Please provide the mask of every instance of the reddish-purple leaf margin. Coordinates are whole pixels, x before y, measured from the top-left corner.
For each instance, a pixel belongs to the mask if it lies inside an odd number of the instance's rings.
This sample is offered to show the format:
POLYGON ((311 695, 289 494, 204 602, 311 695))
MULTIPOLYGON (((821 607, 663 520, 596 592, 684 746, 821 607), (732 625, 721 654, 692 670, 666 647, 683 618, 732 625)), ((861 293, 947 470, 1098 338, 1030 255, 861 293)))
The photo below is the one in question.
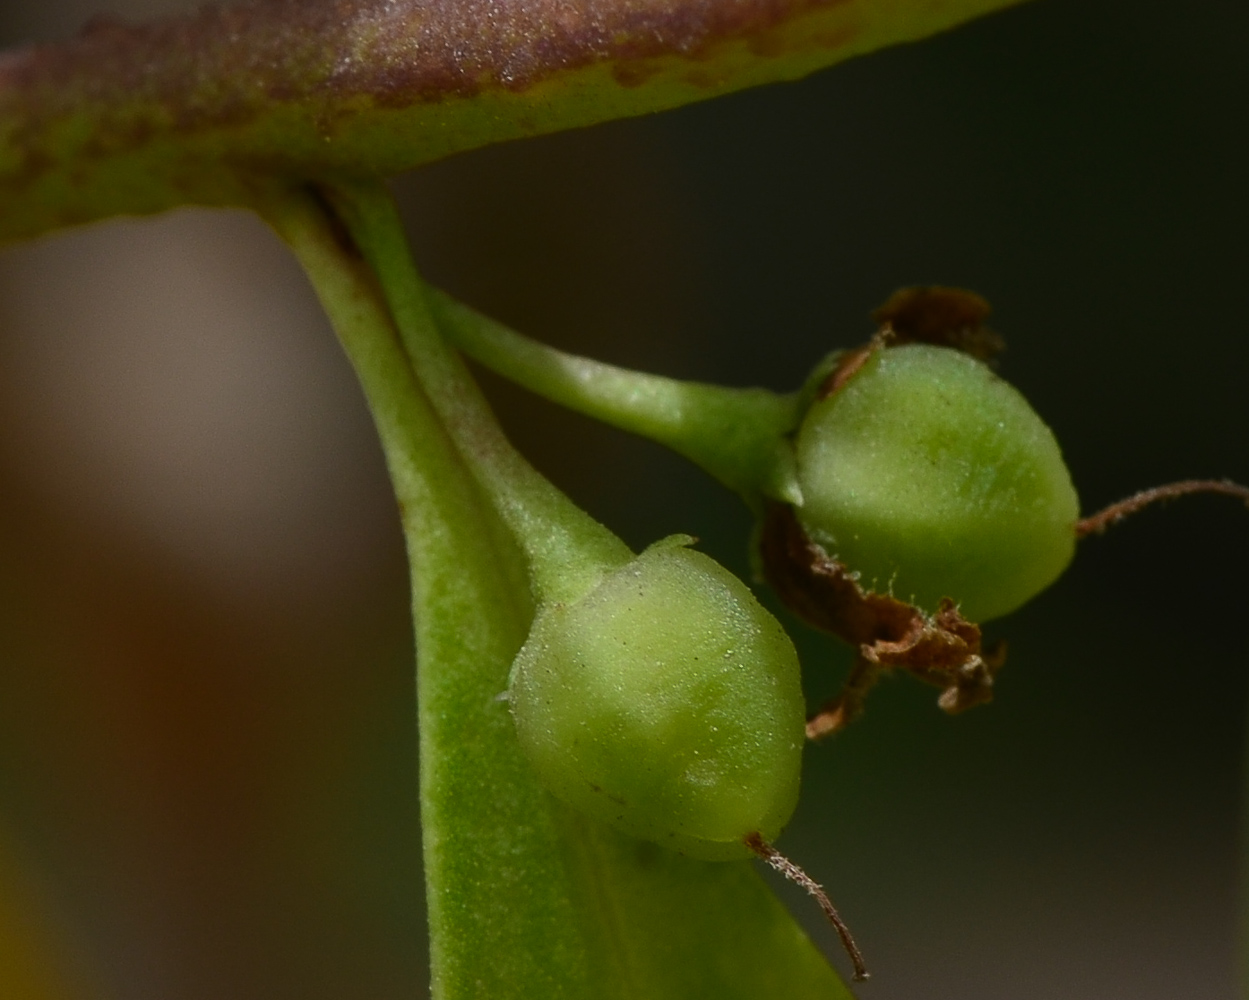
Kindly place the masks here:
POLYGON ((761 83, 797 78, 828 64, 887 45, 919 38, 1016 0, 310 0, 258 0, 250 4, 206 8, 194 16, 134 27, 100 17, 66 43, 28 48, 0 56, 0 242, 114 214, 156 212, 180 203, 247 204, 252 198, 250 176, 275 173, 312 178, 351 173, 391 174, 480 145, 659 110, 761 83))

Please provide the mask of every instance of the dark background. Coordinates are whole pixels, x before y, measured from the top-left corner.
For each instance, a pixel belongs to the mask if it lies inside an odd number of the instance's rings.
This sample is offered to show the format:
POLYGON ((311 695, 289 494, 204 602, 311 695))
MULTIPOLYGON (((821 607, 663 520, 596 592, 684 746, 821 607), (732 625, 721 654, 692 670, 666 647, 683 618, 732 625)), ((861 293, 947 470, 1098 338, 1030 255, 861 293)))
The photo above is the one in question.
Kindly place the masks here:
MULTIPOLYGON (((186 212, 72 233, 0 253, 0 849, 86 995, 169 1000, 418 997, 425 987, 406 575, 395 513, 360 395, 293 264, 260 225, 240 215, 186 212)), ((1027 395, 1061 440, 1087 511, 1146 485, 1194 475, 1249 479, 1245 324, 1249 9, 1241 4, 1044 0, 813 76, 671 113, 468 154, 402 178, 398 186, 427 275, 485 310, 555 344, 637 367, 693 378, 790 389, 824 350, 864 339, 868 312, 899 284, 964 284, 989 297, 1009 346, 1000 370, 1027 395)), ((829 886, 876 973, 864 1000, 1165 1000, 1236 995, 1238 836, 1246 690, 1249 517, 1234 501, 1197 497, 1086 542, 1068 575, 1031 605, 989 629, 1012 643, 996 704, 953 720, 935 709, 935 691, 898 679, 873 695, 867 717, 832 743, 810 749, 803 803, 781 846, 829 886)), ((699 534, 706 549, 743 572, 748 518, 738 502, 675 457, 488 381, 506 427, 541 469, 636 547, 676 530, 699 534)), ((9 0, 0 10, 0 38, 8 44, 69 34, 96 4, 9 0)), ((835 689, 845 655, 796 625, 812 699, 835 689)), ((139 18, 179 5, 112 0, 111 11, 139 18)), ((813 906, 791 893, 796 911, 827 942, 813 906)))

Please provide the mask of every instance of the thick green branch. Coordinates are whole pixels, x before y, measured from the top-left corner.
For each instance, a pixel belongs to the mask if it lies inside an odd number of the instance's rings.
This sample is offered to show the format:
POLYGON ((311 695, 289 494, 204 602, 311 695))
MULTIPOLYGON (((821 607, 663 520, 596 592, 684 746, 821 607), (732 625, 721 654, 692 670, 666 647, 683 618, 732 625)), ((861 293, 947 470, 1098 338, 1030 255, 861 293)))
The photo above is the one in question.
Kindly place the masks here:
POLYGON ((758 84, 799 77, 855 55, 926 36, 1017 0, 421 0, 259 0, 231 7, 208 7, 193 17, 134 27, 99 20, 73 41, 0 55, 0 243, 115 214, 155 212, 186 202, 238 204, 249 201, 239 173, 265 172, 314 178, 345 171, 387 175, 485 144, 661 110, 758 84))

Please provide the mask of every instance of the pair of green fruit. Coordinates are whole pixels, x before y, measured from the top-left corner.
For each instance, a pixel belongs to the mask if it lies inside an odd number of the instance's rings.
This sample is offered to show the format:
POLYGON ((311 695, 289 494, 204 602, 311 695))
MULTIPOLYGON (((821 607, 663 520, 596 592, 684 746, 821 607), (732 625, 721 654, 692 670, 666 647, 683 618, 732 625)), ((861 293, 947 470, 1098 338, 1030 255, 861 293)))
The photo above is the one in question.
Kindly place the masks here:
MULTIPOLYGON (((745 858, 776 837, 796 806, 806 716, 796 653, 785 631, 735 576, 677 536, 658 543, 622 565, 604 566, 576 598, 540 606, 527 641, 514 662, 508 696, 521 745, 547 787, 565 802, 631 834, 707 860, 745 858)), ((1073 556, 1079 504, 1054 436, 1021 395, 975 357, 953 348, 921 343, 887 346, 881 341, 867 349, 811 402, 796 426, 773 442, 785 467, 793 469, 792 512, 810 540, 850 572, 862 591, 890 595, 931 617, 950 598, 970 621, 998 617, 1020 606, 1058 577, 1073 556)))

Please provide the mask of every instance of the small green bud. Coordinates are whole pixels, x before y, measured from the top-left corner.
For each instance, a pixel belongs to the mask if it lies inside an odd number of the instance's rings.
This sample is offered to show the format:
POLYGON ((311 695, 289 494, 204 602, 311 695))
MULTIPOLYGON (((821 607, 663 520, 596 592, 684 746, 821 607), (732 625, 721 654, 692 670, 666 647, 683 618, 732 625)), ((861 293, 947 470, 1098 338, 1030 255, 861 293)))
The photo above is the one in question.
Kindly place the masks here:
POLYGON ((920 343, 873 350, 861 367, 806 413, 795 442, 803 504, 795 511, 804 528, 832 557, 856 573, 863 589, 888 594, 933 613, 943 598, 952 597, 967 620, 984 621, 1013 611, 1057 578, 1071 560, 1076 540, 1077 497, 1054 436, 1021 395, 977 359, 953 349, 920 343))
POLYGON ((753 833, 771 842, 792 813, 798 794, 805 711, 796 653, 785 631, 736 577, 706 556, 684 546, 691 540, 683 536, 663 541, 607 575, 589 593, 571 602, 542 605, 512 669, 509 699, 521 745, 550 791, 563 801, 629 833, 698 857, 716 860, 748 857, 757 852, 745 843, 753 833))

